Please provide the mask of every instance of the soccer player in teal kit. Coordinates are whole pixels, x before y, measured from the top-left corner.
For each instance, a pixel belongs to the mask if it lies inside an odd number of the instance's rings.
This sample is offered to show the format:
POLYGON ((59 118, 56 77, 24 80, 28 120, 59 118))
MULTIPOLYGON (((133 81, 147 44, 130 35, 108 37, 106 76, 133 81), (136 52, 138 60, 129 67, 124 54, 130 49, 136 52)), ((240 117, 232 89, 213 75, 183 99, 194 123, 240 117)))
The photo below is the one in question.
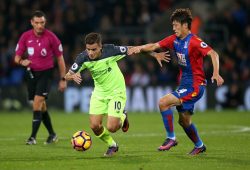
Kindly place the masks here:
POLYGON ((159 102, 159 106, 164 124, 167 134, 166 140, 164 142, 158 149, 160 151, 168 150, 177 144, 177 143, 174 131, 173 120, 173 113, 171 109, 172 106, 176 106, 179 116, 179 123, 182 127, 187 135, 195 145, 194 149, 188 154, 195 155, 206 151, 206 147, 203 143, 199 136, 196 128, 194 124, 191 120, 191 116, 193 115, 194 104, 201 98, 204 92, 206 84, 205 76, 203 68, 203 57, 210 56, 212 60, 213 68, 213 75, 211 79, 212 81, 216 80, 218 86, 222 85, 224 81, 222 77, 219 74, 219 57, 217 53, 197 36, 191 33, 190 28, 191 30, 192 17, 190 9, 176 9, 171 16, 172 23, 175 34, 171 35, 156 43, 152 43, 132 48, 129 50, 128 54, 134 54, 139 53, 142 51, 146 52, 153 51, 159 48, 172 49, 175 53, 177 58, 180 71, 179 78, 179 86, 177 90, 162 97, 159 102))
MULTIPOLYGON (((108 145, 108 151, 103 155, 107 156, 111 156, 118 151, 118 145, 111 136, 109 132, 113 133, 122 128, 123 132, 125 132, 128 130, 129 126, 127 115, 123 112, 125 107, 126 101, 126 90, 125 81, 123 75, 120 70, 118 66, 117 61, 121 59, 127 55, 128 47, 124 46, 116 46, 112 44, 102 44, 101 34, 96 33, 89 33, 85 38, 86 50, 79 54, 71 68, 64 78, 67 80, 73 80, 77 83, 80 84, 82 80, 79 73, 85 69, 89 70, 94 80, 95 87, 91 97, 89 112, 90 116, 90 126, 96 136, 108 145), (102 120, 105 115, 107 115, 107 128, 102 125, 102 120)), ((167 61, 166 56, 160 55, 155 54, 154 56, 161 65, 161 61, 167 61)))

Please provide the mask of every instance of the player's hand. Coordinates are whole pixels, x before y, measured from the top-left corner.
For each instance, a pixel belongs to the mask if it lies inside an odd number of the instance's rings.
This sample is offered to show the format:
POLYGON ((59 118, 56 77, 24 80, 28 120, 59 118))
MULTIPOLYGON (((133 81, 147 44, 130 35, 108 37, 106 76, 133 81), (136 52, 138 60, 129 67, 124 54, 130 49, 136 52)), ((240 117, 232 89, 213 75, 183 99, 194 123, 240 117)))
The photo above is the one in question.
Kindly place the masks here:
POLYGON ((217 83, 217 86, 221 86, 224 82, 224 79, 218 74, 213 74, 213 77, 212 75, 211 79, 212 82, 213 84, 215 79, 217 83))
POLYGON ((154 57, 155 57, 161 68, 162 66, 162 61, 167 62, 167 63, 170 62, 171 58, 170 57, 170 52, 168 51, 166 52, 154 53, 154 57))
POLYGON ((67 81, 65 80, 60 80, 59 83, 58 90, 62 92, 67 88, 67 81))
POLYGON ((75 73, 77 74, 72 75, 73 80, 78 84, 79 84, 83 81, 82 80, 80 73, 75 73))
POLYGON ((23 59, 25 60, 22 60, 20 64, 23 66, 27 67, 28 66, 31 64, 31 61, 27 59, 23 59))
POLYGON ((130 55, 137 54, 141 52, 141 46, 136 46, 134 47, 133 47, 129 49, 128 50, 127 54, 130 55))

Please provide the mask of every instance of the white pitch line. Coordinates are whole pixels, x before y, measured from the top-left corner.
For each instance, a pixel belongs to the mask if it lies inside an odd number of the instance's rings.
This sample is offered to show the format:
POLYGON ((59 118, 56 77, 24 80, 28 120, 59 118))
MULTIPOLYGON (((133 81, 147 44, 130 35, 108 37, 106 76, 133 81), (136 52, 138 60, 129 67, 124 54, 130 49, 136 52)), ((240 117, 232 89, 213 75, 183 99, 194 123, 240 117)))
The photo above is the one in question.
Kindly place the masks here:
POLYGON ((240 129, 234 130, 231 132, 236 133, 245 132, 249 132, 250 131, 250 127, 243 127, 240 129))
MULTIPOLYGON (((225 130, 221 131, 220 130, 204 132, 199 132, 199 134, 205 135, 214 134, 218 134, 225 135, 233 133, 239 133, 250 132, 250 127, 244 126, 232 126, 230 127, 234 129, 229 130, 225 130)), ((161 136, 164 134, 160 133, 136 133, 134 134, 118 134, 115 136, 123 137, 123 136, 127 138, 128 137, 152 137, 161 136)), ((9 141, 20 140, 20 138, 13 138, 15 137, 8 138, 0 137, 0 141, 9 141)), ((59 140, 66 140, 71 139, 71 137, 59 136, 59 140)), ((177 136, 185 136, 186 134, 182 132, 177 134, 179 135, 177 136)), ((44 140, 47 138, 37 138, 37 140, 44 140)))

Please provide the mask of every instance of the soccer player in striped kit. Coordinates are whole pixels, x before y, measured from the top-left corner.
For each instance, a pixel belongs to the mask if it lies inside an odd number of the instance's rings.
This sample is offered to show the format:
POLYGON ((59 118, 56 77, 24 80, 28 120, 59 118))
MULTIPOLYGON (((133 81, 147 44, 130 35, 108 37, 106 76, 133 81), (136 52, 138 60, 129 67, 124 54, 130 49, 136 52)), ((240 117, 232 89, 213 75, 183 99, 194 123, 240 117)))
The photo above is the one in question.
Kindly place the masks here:
POLYGON ((202 96, 204 92, 206 84, 205 76, 203 68, 203 58, 206 56, 211 56, 213 67, 213 75, 211 79, 212 81, 216 80, 218 86, 222 85, 224 81, 219 72, 219 57, 217 53, 197 36, 191 33, 192 16, 190 9, 176 9, 171 16, 171 20, 173 28, 174 34, 169 36, 158 42, 135 47, 129 50, 128 54, 134 54, 144 52, 153 51, 160 48, 169 49, 173 50, 177 58, 180 71, 179 78, 179 87, 173 92, 162 97, 159 102, 159 106, 166 132, 166 139, 158 149, 160 151, 168 150, 177 144, 176 135, 175 137, 173 122, 173 112, 170 107, 175 106, 179 114, 179 123, 182 127, 187 135, 195 145, 194 149, 189 152, 190 155, 196 155, 206 151, 206 147, 200 137, 199 137, 197 129, 191 119, 192 114, 193 116, 194 105, 202 96))
POLYGON ((36 136, 41 123, 42 121, 50 134, 45 142, 45 144, 55 143, 58 139, 56 134, 53 129, 49 113, 47 109, 46 100, 48 96, 52 80, 52 76, 54 65, 54 56, 56 56, 57 61, 60 75, 61 79, 60 80, 58 89, 62 91, 66 88, 67 84, 64 78, 66 70, 63 55, 63 50, 62 45, 60 41, 55 34, 45 28, 46 23, 46 19, 45 14, 41 11, 35 11, 32 15, 31 20, 31 24, 33 29, 27 31, 22 34, 17 44, 15 57, 14 59, 16 63, 27 68, 27 75, 28 97, 29 100, 33 101, 33 110, 32 131, 31 135, 26 142, 27 145, 31 145, 36 144, 36 136), (27 51, 28 58, 25 58, 24 56, 27 51))

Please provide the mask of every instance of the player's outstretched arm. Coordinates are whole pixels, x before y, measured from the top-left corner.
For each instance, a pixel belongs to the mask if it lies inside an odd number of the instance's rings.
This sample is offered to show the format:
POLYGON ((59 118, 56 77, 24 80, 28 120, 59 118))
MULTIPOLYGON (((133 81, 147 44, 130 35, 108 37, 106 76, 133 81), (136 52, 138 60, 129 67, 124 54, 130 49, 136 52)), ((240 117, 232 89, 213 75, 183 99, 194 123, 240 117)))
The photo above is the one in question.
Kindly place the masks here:
MULTIPOLYGON (((162 67, 162 61, 167 62, 167 63, 170 62, 171 58, 170 57, 170 52, 168 51, 166 52, 158 52, 160 53, 154 52, 149 52, 148 54, 156 59, 160 66, 162 67)), ((144 48, 141 46, 128 46, 127 45, 128 49, 127 55, 131 55, 139 53, 140 52, 136 52, 137 51, 136 47, 141 48, 141 47, 143 48, 139 51, 142 52, 140 51, 144 51, 144 48), (134 51, 135 50, 135 53, 134 51)), ((145 46, 147 52, 147 46, 148 45, 149 46, 150 51, 152 46, 148 44, 147 44, 147 45, 144 45, 142 46, 145 46)), ((156 49, 160 48, 160 45, 158 48, 158 44, 157 46, 158 43, 155 43, 156 47, 154 48, 156 49)))
POLYGON ((155 50, 160 48, 160 45, 157 43, 148 43, 150 44, 146 44, 141 46, 135 46, 131 48, 129 48, 128 53, 128 55, 131 55, 136 54, 142 52, 146 52, 155 51, 155 50))
POLYGON ((74 80, 72 81, 74 81, 78 84, 79 84, 83 81, 82 80, 81 76, 79 72, 77 73, 72 72, 74 71, 69 70, 69 72, 65 75, 65 79, 68 81, 74 80))
POLYGON ((211 57, 212 62, 213 66, 213 76, 211 78, 212 84, 214 81, 215 79, 217 83, 217 86, 221 86, 224 82, 223 78, 219 75, 219 56, 217 52, 213 50, 210 50, 207 55, 211 57))
POLYGON ((151 52, 150 55, 156 59, 160 66, 161 68, 162 66, 162 61, 167 63, 170 62, 171 58, 170 57, 170 52, 168 51, 166 52, 158 52, 160 53, 155 52, 151 52))

